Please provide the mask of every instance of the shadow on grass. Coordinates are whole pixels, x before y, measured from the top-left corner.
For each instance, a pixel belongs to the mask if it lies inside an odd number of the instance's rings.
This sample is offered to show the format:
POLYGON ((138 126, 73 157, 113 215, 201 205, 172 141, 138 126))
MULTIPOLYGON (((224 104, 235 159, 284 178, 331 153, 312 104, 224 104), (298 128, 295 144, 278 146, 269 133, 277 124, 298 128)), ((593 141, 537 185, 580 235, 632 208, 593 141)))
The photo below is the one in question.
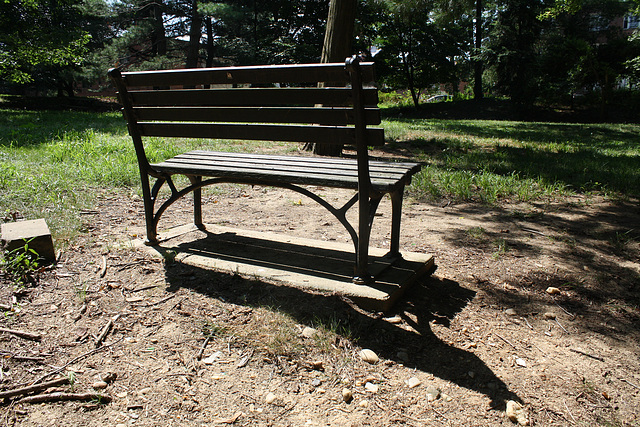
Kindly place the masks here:
POLYGON ((462 287, 454 281, 432 277, 419 282, 404 296, 402 315, 413 330, 408 330, 384 321, 379 314, 363 311, 344 298, 334 295, 307 292, 293 287, 273 285, 183 264, 175 264, 166 269, 166 278, 169 292, 174 292, 180 288, 188 288, 207 296, 230 303, 254 307, 264 307, 284 313, 302 325, 330 324, 337 319, 350 330, 350 338, 363 348, 372 349, 382 358, 396 361, 477 392, 487 395, 491 400, 492 407, 503 409, 507 400, 521 400, 485 363, 472 352, 457 348, 439 339, 431 329, 430 323, 435 322, 447 326, 475 295, 474 291, 462 287), (398 349, 406 350, 411 360, 407 362, 398 358, 398 349), (492 382, 498 386, 490 391, 484 386, 492 382), (467 374, 471 370, 476 374, 473 379, 467 374))
MULTIPOLYGON (((640 172, 638 155, 615 151, 604 153, 600 145, 596 144, 565 147, 555 150, 544 147, 538 148, 533 145, 519 146, 497 145, 488 149, 483 149, 464 144, 452 138, 416 139, 390 144, 382 151, 406 158, 426 158, 445 168, 473 173, 481 171, 499 175, 508 176, 517 173, 520 178, 539 179, 548 184, 560 183, 577 192, 595 190, 615 191, 632 196, 640 196, 640 172)), ((630 141, 622 143, 631 147, 630 141)))
MULTIPOLYGON (((66 133, 74 133, 81 134, 89 130, 122 136, 126 135, 127 131, 120 113, 104 113, 69 111, 4 110, 0 115, 0 147, 27 147, 50 143, 56 139, 61 137, 66 133)), ((1 103, 0 109, 5 106, 1 103)))

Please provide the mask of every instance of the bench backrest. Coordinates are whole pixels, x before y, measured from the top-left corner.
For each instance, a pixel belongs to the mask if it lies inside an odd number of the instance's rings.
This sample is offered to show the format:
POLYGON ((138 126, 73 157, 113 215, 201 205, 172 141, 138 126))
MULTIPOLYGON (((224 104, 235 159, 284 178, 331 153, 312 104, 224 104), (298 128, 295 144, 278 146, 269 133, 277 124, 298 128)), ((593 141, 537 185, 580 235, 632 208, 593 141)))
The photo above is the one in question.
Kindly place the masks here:
POLYGON ((354 145, 366 155, 367 147, 384 144, 383 128, 367 127, 380 123, 377 89, 370 84, 374 81, 374 63, 361 63, 355 58, 350 58, 344 63, 231 67, 158 71, 122 72, 114 68, 108 72, 118 91, 124 114, 139 157, 146 159, 141 138, 150 136, 161 137, 187 137, 221 139, 286 141, 293 142, 354 145))

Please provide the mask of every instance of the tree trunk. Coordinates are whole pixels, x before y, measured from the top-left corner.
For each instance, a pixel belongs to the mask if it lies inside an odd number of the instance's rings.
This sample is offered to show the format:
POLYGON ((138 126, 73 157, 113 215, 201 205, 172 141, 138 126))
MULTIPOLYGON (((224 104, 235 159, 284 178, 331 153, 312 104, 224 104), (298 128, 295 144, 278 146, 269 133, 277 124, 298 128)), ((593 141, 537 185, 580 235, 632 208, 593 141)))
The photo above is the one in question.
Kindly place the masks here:
POLYGON ((186 68, 197 68, 200 48, 200 41, 202 34, 201 28, 202 26, 202 20, 198 10, 198 0, 192 0, 191 23, 189 34, 190 36, 187 54, 186 64, 186 68))
POLYGON ((474 99, 479 100, 483 99, 483 86, 482 82, 483 68, 483 62, 480 57, 482 46, 482 31, 483 23, 482 19, 483 5, 482 0, 476 0, 475 29, 475 43, 474 76, 474 99))
MULTIPOLYGON (((331 0, 329 10, 325 35, 323 45, 321 60, 322 63, 339 62, 344 62, 347 57, 351 55, 352 42, 356 11, 357 0, 331 0)), ((341 156, 343 145, 315 143, 317 144, 308 144, 305 148, 314 152, 315 154, 329 156, 341 156)))
POLYGON ((167 43, 163 19, 163 10, 164 6, 162 0, 158 0, 152 4, 152 12, 154 31, 152 37, 152 41, 153 45, 152 50, 155 55, 162 56, 166 56, 167 52, 167 43))
POLYGON ((206 49, 207 53, 206 60, 206 67, 208 68, 213 66, 214 51, 213 28, 212 21, 213 17, 206 17, 205 26, 206 26, 207 42, 206 49))

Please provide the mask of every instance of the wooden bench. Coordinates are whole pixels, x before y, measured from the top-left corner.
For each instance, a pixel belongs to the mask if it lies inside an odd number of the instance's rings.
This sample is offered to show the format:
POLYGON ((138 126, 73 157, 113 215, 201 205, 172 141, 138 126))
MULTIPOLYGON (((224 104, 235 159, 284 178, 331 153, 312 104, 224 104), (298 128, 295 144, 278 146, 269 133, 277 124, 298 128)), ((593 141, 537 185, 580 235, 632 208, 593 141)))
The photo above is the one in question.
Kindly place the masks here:
POLYGON ((392 205, 392 221, 389 257, 400 257, 399 244, 402 199, 405 186, 421 167, 418 163, 375 161, 368 158, 368 147, 384 145, 383 128, 369 127, 380 123, 377 89, 372 86, 374 63, 361 63, 355 56, 344 63, 234 67, 133 72, 110 69, 109 74, 117 89, 138 159, 142 183, 148 245, 157 243, 157 227, 161 216, 172 203, 190 192, 194 193, 194 223, 203 229, 201 206, 201 187, 218 183, 238 183, 279 187, 293 190, 311 198, 330 211, 349 232, 355 246, 355 272, 353 282, 363 284, 374 280, 369 273, 369 241, 374 214, 383 196, 389 193, 392 205), (146 137, 197 138, 343 144, 354 146, 357 153, 356 158, 340 158, 300 156, 285 156, 194 150, 154 164, 148 162, 143 141, 146 137), (356 194, 341 207, 335 207, 305 186, 354 189, 356 194), (166 183, 172 193, 159 207, 155 207, 161 187, 166 183), (358 207, 358 223, 354 226, 346 219, 346 212, 357 203, 358 207), (172 175, 185 175, 191 184, 178 190, 172 175), (150 178, 156 179, 152 187, 150 178))

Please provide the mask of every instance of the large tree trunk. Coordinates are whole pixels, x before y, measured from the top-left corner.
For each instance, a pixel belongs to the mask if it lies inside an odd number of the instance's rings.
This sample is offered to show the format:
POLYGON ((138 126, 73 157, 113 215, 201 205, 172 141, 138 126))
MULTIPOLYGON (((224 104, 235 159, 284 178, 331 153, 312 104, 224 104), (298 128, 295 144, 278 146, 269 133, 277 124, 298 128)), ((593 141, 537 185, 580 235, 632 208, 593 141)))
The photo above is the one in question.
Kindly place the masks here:
POLYGON ((206 60, 206 67, 208 68, 213 66, 213 62, 215 51, 214 47, 213 32, 212 17, 206 17, 205 26, 206 26, 207 42, 206 49, 207 53, 206 60))
POLYGON ((479 56, 481 54, 482 44, 482 28, 483 24, 482 19, 483 5, 482 0, 476 0, 475 33, 475 48, 474 71, 474 100, 481 100, 483 97, 483 86, 482 82, 483 68, 483 62, 479 56))
POLYGON ((163 11, 164 7, 162 0, 158 0, 151 5, 152 9, 151 13, 153 20, 154 31, 152 35, 152 51, 155 55, 162 56, 166 56, 167 52, 167 42, 163 18, 163 11))
MULTIPOLYGON (((353 34, 356 12, 357 0, 331 0, 329 10, 325 35, 323 45, 321 60, 322 63, 337 62, 343 62, 351 53, 353 34)), ((341 156, 343 145, 315 143, 317 144, 309 144, 306 148, 312 150, 315 154, 329 156, 341 156)))
POLYGON ((195 68, 198 66, 198 62, 200 46, 200 40, 202 36, 201 26, 202 28, 202 19, 198 11, 198 0, 192 0, 191 21, 191 25, 189 33, 190 37, 189 42, 186 63, 186 68, 195 68))

